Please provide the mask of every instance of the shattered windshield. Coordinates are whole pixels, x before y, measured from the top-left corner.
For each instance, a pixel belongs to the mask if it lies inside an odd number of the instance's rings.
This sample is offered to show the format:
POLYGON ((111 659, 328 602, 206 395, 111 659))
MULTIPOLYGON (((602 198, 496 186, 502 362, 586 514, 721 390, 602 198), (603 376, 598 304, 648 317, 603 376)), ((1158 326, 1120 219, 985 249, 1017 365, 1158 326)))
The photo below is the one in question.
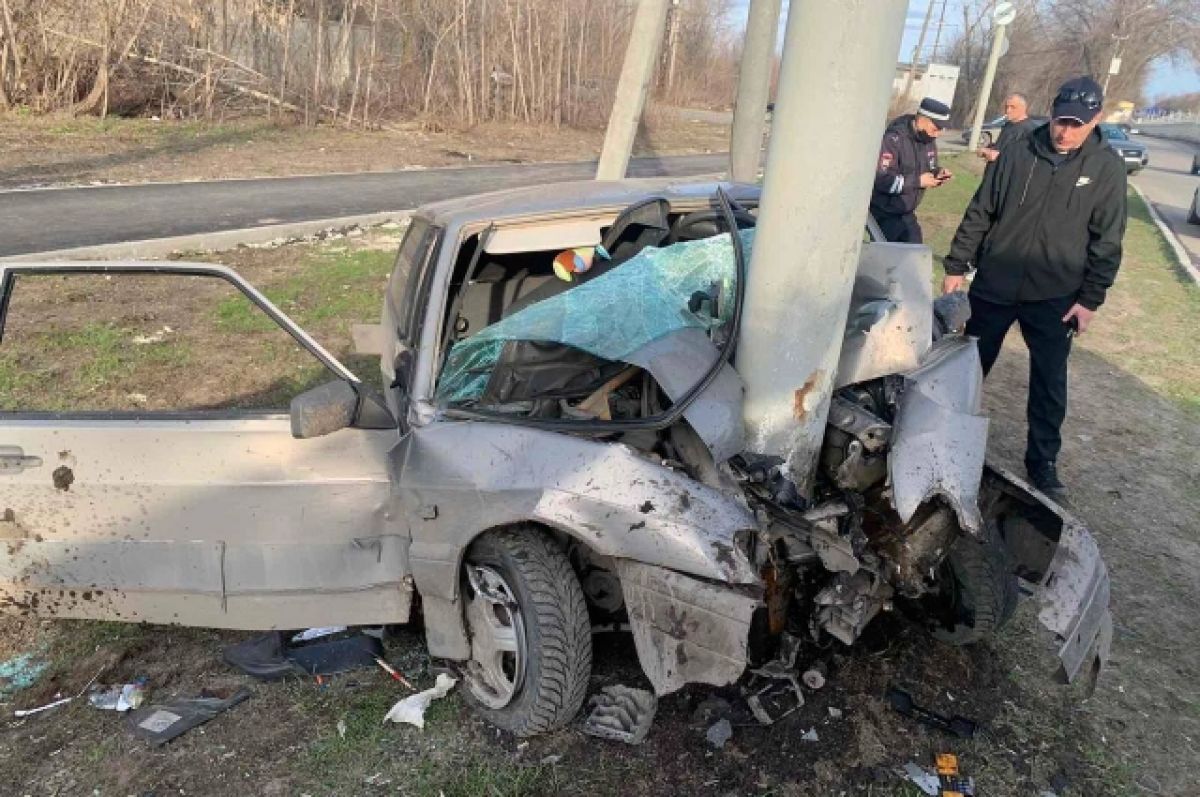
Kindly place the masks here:
MULTIPOLYGON (((439 404, 471 402, 481 397, 507 341, 534 341, 566 344, 607 361, 623 361, 644 345, 683 328, 711 329, 727 323, 732 318, 736 276, 735 256, 727 233, 661 248, 649 247, 603 275, 557 295, 531 305, 453 345, 435 395, 439 404), (698 294, 718 297, 716 316, 712 315, 712 303, 696 301, 698 294)), ((754 241, 754 228, 740 231, 748 260, 754 241)))

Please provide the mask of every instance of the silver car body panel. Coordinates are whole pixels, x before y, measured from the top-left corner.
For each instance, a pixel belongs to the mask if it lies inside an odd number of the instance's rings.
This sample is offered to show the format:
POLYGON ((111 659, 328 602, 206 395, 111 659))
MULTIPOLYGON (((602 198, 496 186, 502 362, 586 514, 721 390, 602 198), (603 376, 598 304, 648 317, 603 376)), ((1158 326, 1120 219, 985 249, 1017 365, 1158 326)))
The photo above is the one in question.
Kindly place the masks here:
POLYGON ((762 602, 750 591, 737 589, 724 584, 714 584, 662 568, 628 560, 617 560, 617 567, 639 660, 657 695, 661 696, 675 691, 688 683, 704 683, 721 686, 735 682, 745 670, 752 615, 762 602))
POLYGON ((1025 522, 1005 524, 1006 542, 1018 565, 1033 575, 1039 607, 1038 621, 1056 637, 1062 677, 1071 682, 1092 662, 1090 669, 1097 673, 1107 664, 1113 633, 1113 622, 1110 607, 1110 578, 1095 538, 1080 520, 1014 473, 993 463, 987 463, 988 476, 999 478, 1007 490, 1038 512, 1023 512, 1025 522))
POLYGON ((473 538, 490 528, 535 521, 584 543, 599 555, 630 560, 731 584, 756 584, 759 578, 747 559, 734 546, 735 532, 756 528, 755 518, 737 496, 717 491, 659 463, 625 445, 506 424, 462 421, 435 423, 406 435, 398 452, 399 497, 412 531, 411 555, 415 582, 425 601, 444 602, 434 609, 446 621, 429 640, 432 654, 440 656, 462 651, 465 631, 461 626, 461 613, 450 610, 458 601, 460 563, 473 538))
POLYGON ((863 382, 890 374, 904 373, 917 367, 930 347, 932 338, 933 310, 931 249, 922 245, 870 241, 862 246, 840 358, 835 387, 863 382))
POLYGON ((386 463, 396 438, 395 432, 346 429, 312 440, 294 440, 286 415, 251 419, 169 420, 14 420, 0 417, 0 440, 43 459, 45 465, 0 477, 0 541, 7 556, 0 557, 0 600, 15 609, 62 617, 103 618, 245 629, 407 620, 411 591, 407 554, 407 533, 395 508, 386 463))
MULTIPOLYGON (((294 439, 288 415, 243 412, 119 413, 0 413, 0 444, 30 466, 0 471, 0 541, 7 556, 0 558, 0 608, 52 616, 114 619, 237 628, 406 621, 412 592, 407 556, 407 530, 395 505, 388 465, 389 451, 399 442, 396 431, 347 429, 309 440, 294 439)), ((231 282, 338 378, 358 382, 354 375, 232 270, 211 264, 114 262, 102 263, 49 262, 0 266, 0 279, 10 288, 12 277, 24 273, 147 273, 213 276, 231 282)))
MULTIPOLYGON (((718 464, 742 452, 745 448, 742 409, 745 383, 731 365, 724 364, 714 380, 685 410, 684 417, 704 442, 718 464)), ((719 351, 704 332, 695 328, 685 328, 651 342, 631 354, 626 361, 647 370, 672 401, 676 401, 695 385, 719 357, 719 351)))
POLYGON ((893 504, 901 519, 906 522, 912 518, 919 506, 935 497, 943 498, 954 511, 961 527, 977 533, 983 527, 978 500, 987 442, 988 420, 981 415, 982 373, 975 339, 959 336, 946 336, 932 347, 918 368, 907 373, 894 424, 888 462, 893 504))

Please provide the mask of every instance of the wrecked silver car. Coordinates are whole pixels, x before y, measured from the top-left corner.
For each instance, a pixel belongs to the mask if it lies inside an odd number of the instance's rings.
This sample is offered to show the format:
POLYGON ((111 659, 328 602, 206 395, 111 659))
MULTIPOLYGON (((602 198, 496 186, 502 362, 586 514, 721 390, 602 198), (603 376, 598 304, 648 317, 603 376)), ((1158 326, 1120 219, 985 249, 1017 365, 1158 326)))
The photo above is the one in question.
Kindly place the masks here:
POLYGON ((577 715, 589 683, 592 627, 628 624, 645 674, 660 696, 691 682, 725 685, 752 669, 794 669, 808 645, 852 644, 880 612, 900 610, 948 644, 986 639, 1011 617, 1021 587, 1038 595, 1041 623, 1056 635, 1061 670, 1069 680, 1106 656, 1111 629, 1106 568, 1085 526, 1013 474, 985 462, 987 421, 980 412, 981 376, 975 343, 935 324, 930 252, 926 247, 887 243, 868 222, 814 493, 798 497, 770 463, 746 452, 735 347, 759 193, 757 186, 631 180, 522 189, 429 205, 413 215, 387 289, 381 324, 355 330, 360 349, 380 355, 385 391, 378 396, 236 273, 219 266, 183 263, 36 263, 0 265, 0 331, 14 280, 25 274, 171 272, 215 277, 230 283, 327 368, 332 381, 296 397, 288 414, 0 413, 0 602, 6 610, 44 615, 254 629, 409 622, 420 611, 431 656, 460 663, 470 699, 490 722, 520 735, 551 730, 577 715))

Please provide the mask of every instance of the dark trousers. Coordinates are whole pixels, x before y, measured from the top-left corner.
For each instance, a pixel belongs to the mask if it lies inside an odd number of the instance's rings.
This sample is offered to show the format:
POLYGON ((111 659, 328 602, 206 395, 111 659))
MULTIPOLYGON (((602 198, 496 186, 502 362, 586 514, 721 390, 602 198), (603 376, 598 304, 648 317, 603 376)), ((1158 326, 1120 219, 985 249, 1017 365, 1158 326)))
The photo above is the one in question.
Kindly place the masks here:
POLYGON ((900 215, 890 215, 876 214, 876 220, 887 241, 891 242, 914 243, 923 243, 923 232, 914 213, 900 215))
POLYGON ((1027 406, 1028 435, 1025 459, 1027 465, 1056 461, 1061 445, 1061 428, 1067 409, 1067 362, 1071 346, 1068 328, 1061 320, 1075 302, 1075 296, 1014 304, 999 304, 980 299, 972 293, 970 297, 971 315, 966 327, 966 334, 977 337, 984 375, 988 374, 996 360, 1007 331, 1014 322, 1018 323, 1030 355, 1029 392, 1027 406))

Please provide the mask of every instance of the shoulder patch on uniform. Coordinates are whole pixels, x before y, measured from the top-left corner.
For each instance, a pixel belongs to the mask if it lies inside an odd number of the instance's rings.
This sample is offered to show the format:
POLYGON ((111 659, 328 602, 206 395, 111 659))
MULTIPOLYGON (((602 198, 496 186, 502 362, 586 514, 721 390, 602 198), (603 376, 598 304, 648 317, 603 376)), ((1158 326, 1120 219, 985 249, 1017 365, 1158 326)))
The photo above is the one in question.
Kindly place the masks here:
POLYGON ((900 139, 900 132, 893 130, 888 133, 887 137, 894 142, 898 142, 900 139))

